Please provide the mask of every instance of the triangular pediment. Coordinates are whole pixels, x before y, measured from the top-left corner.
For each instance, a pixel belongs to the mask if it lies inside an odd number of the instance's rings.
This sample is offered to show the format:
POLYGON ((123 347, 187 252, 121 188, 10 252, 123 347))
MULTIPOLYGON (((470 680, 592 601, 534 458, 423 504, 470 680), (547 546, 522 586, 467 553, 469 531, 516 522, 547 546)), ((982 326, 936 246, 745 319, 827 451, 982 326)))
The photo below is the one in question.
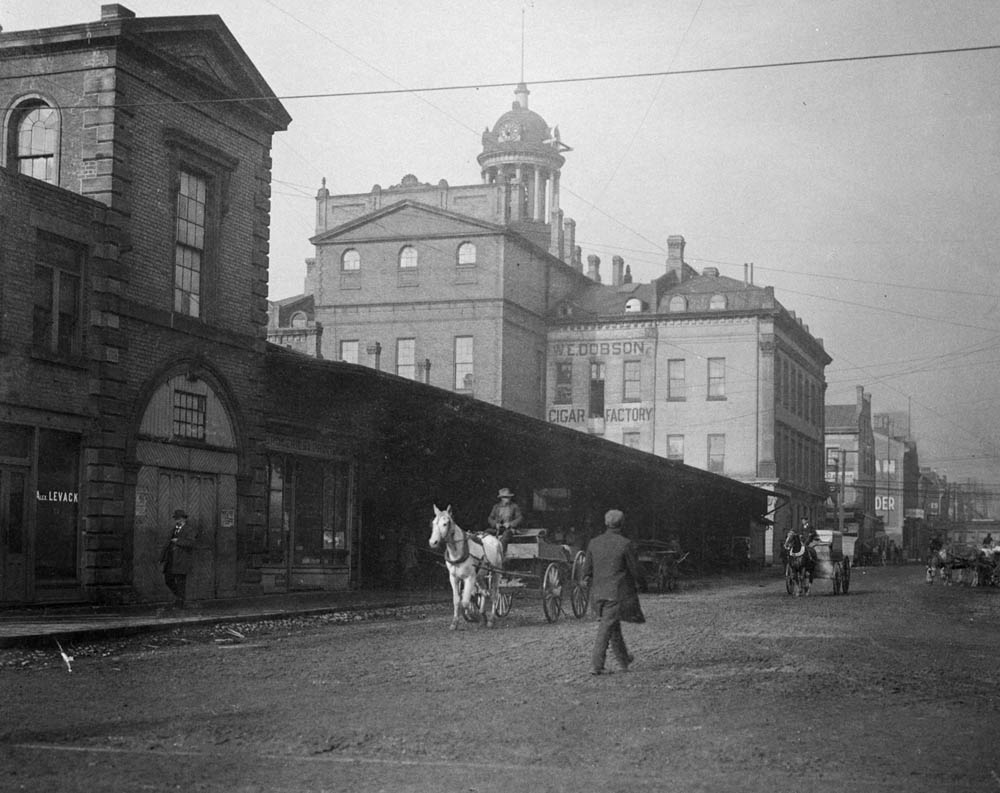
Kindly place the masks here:
POLYGON ((314 245, 351 243, 385 239, 443 238, 476 235, 487 233, 503 234, 507 231, 504 227, 475 218, 410 200, 404 200, 359 217, 321 233, 310 240, 314 245))
POLYGON ((275 119, 277 129, 287 128, 290 118, 263 77, 220 18, 216 16, 190 16, 184 17, 139 18, 129 21, 129 28, 140 31, 144 44, 161 56, 164 62, 169 64, 212 88, 222 96, 251 97, 260 99, 247 105, 275 119))

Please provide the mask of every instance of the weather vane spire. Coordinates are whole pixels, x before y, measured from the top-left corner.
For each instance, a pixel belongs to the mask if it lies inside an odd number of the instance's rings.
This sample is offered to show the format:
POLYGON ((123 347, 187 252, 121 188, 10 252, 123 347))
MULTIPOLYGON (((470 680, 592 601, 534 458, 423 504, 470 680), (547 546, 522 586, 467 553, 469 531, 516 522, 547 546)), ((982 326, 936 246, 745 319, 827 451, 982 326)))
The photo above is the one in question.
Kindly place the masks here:
POLYGON ((524 84, 524 64, 525 42, 525 10, 522 5, 521 46, 521 57, 520 82, 524 84))

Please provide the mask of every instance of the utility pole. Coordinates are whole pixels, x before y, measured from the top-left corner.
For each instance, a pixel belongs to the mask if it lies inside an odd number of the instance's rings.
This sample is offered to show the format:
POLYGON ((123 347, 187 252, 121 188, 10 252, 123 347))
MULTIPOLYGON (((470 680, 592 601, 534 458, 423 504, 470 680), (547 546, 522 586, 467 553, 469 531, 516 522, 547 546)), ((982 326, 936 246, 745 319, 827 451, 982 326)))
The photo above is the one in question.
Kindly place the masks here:
POLYGON ((846 449, 839 449, 839 473, 840 475, 838 501, 838 531, 843 535, 844 529, 844 509, 846 465, 846 449))

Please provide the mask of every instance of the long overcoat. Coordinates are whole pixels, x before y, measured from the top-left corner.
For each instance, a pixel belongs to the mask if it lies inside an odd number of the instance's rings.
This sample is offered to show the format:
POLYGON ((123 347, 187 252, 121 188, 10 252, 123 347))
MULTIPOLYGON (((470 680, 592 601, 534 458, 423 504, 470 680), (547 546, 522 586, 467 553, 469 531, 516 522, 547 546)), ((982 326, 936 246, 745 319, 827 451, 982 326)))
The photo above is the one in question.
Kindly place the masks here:
POLYGON ((189 575, 192 566, 193 554, 197 537, 197 530, 189 523, 185 522, 180 529, 174 529, 161 555, 161 563, 164 573, 168 575, 189 575))
POLYGON ((638 599, 638 586, 642 579, 635 545, 616 528, 609 528, 589 542, 585 574, 591 581, 590 595, 593 602, 602 600, 626 602, 638 599))

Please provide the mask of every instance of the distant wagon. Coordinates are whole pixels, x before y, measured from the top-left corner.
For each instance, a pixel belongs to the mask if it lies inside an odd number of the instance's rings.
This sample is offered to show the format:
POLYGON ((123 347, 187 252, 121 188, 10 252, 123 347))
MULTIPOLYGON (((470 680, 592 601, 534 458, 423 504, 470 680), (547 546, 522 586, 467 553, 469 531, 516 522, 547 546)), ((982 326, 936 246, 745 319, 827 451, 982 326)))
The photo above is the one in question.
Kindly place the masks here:
MULTIPOLYGON (((850 586, 851 570, 850 557, 844 554, 844 545, 842 532, 832 530, 818 530, 819 542, 814 544, 817 558, 811 581, 805 587, 808 594, 810 584, 818 580, 830 580, 832 584, 832 595, 848 594, 850 586)), ((794 593, 794 583, 786 567, 786 589, 790 595, 794 593)))

